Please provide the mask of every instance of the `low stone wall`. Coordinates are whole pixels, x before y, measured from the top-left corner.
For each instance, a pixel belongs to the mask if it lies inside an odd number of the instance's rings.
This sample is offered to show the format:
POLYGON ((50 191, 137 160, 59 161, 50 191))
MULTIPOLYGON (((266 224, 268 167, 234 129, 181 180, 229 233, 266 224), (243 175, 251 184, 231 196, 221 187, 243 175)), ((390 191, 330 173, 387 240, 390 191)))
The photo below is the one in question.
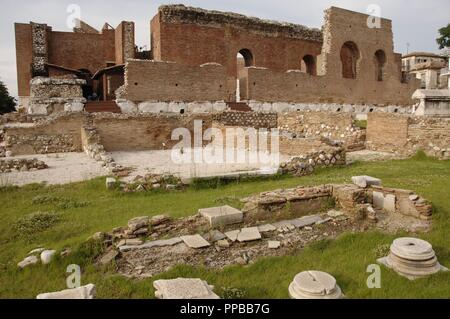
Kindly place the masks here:
POLYGON ((282 173, 287 173, 299 176, 309 175, 313 173, 316 168, 322 167, 326 167, 339 166, 346 165, 346 153, 344 149, 336 147, 337 148, 331 148, 322 147, 322 150, 317 151, 313 152, 303 155, 294 157, 287 162, 280 165, 282 173))
POLYGON ((264 128, 271 129, 277 127, 277 123, 278 115, 275 113, 248 112, 231 111, 226 111, 213 115, 213 121, 217 122, 225 126, 229 126, 250 127, 257 129, 264 128))
POLYGON ((82 150, 81 145, 81 128, 85 120, 85 115, 76 113, 68 114, 63 113, 55 116, 49 117, 36 123, 12 124, 6 124, 3 128, 5 132, 5 146, 6 150, 11 152, 13 156, 20 155, 42 154, 72 152, 78 152, 82 150))
POLYGON ((83 111, 86 101, 83 97, 82 86, 86 84, 86 81, 70 77, 55 78, 35 77, 30 81, 30 101, 28 109, 28 114, 39 115, 46 115, 58 112, 79 112, 83 111))
POLYGON ((414 155, 418 151, 424 151, 427 155, 436 157, 442 159, 450 159, 450 119, 444 118, 413 117, 409 116, 389 114, 374 113, 369 115, 367 127, 367 139, 366 144, 368 149, 379 151, 391 152, 406 156, 414 155))
POLYGON ((188 114, 214 113, 226 110, 227 106, 224 101, 206 102, 155 102, 151 101, 139 102, 135 102, 123 99, 117 99, 116 102, 123 114, 143 114, 152 113, 156 114, 163 113, 188 114))
POLYGON ((47 169, 48 165, 44 162, 37 159, 7 159, 3 160, 0 160, 0 173, 20 172, 33 171, 47 169))
POLYGON ((355 119, 353 114, 346 113, 320 112, 315 112, 308 111, 304 112, 292 112, 279 114, 278 119, 278 127, 281 132, 288 134, 295 138, 318 138, 322 137, 343 142, 344 146, 347 150, 357 150, 364 149, 365 145, 365 130, 361 129, 355 125, 355 119))
POLYGON ((252 110, 259 112, 274 112, 278 113, 299 112, 330 112, 335 114, 344 113, 350 113, 355 115, 357 119, 366 119, 368 113, 388 113, 411 114, 414 112, 414 104, 404 106, 394 105, 381 106, 374 104, 356 104, 334 103, 299 103, 277 102, 248 101, 248 104, 252 110))
POLYGON ((368 212, 374 209, 390 214, 400 214, 424 220, 431 220, 432 212, 432 206, 427 201, 416 194, 412 191, 400 189, 385 188, 380 186, 373 186, 366 188, 362 188, 352 184, 334 184, 312 187, 307 187, 301 186, 296 188, 277 190, 263 193, 243 199, 244 206, 243 211, 246 219, 272 218, 282 213, 288 213, 295 217, 306 215, 336 206, 336 208, 341 209, 358 219, 364 219, 368 217, 368 212))

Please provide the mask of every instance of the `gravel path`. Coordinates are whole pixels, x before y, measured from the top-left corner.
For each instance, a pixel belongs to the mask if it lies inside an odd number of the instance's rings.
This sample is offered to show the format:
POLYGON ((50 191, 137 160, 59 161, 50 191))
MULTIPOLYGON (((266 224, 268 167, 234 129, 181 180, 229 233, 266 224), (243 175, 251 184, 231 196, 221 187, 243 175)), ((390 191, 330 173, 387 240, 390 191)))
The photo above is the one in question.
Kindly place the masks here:
POLYGON ((58 154, 39 155, 19 156, 13 158, 36 158, 45 162, 50 167, 44 170, 23 172, 1 173, 0 176, 0 186, 14 185, 21 186, 34 183, 42 183, 44 182, 50 185, 60 184, 64 184, 92 179, 93 178, 108 175, 107 171, 97 162, 89 157, 84 153, 62 153, 58 154))

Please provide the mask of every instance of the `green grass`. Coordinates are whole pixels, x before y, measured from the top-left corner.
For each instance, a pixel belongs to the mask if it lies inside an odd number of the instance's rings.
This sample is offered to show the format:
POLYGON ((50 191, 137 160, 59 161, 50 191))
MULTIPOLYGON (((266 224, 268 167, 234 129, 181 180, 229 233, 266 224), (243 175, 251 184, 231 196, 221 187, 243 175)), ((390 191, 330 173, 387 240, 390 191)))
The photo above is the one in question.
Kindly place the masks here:
POLYGON ((85 240, 97 231, 109 231, 113 228, 125 225, 130 218, 145 215, 169 214, 174 217, 187 216, 196 213, 199 208, 213 206, 219 203, 238 203, 239 198, 260 192, 285 187, 331 183, 349 182, 351 176, 364 174, 381 178, 385 186, 396 187, 414 190, 432 202, 435 210, 432 231, 419 236, 432 243, 442 265, 450 266, 450 161, 439 161, 420 156, 407 160, 369 163, 358 163, 346 168, 322 169, 307 177, 281 177, 271 180, 257 180, 231 183, 214 188, 197 187, 174 193, 163 192, 126 194, 106 190, 103 178, 69 185, 46 187, 39 185, 30 185, 19 189, 13 187, 0 189, 1 216, 0 233, 0 298, 34 298, 39 293, 64 289, 66 281, 66 267, 70 264, 79 264, 82 269, 82 284, 96 283, 99 298, 150 298, 154 296, 152 281, 157 278, 200 277, 214 285, 219 295, 224 287, 238 288, 248 298, 288 298, 287 287, 296 273, 313 268, 334 274, 348 298, 450 298, 450 271, 415 281, 410 281, 382 267, 382 289, 368 289, 366 267, 376 261, 377 253, 383 246, 391 243, 394 238, 406 234, 389 235, 374 231, 357 234, 347 233, 332 241, 322 241, 286 257, 264 258, 247 267, 231 266, 221 271, 180 265, 156 278, 143 280, 133 280, 117 275, 113 266, 102 268, 92 265, 92 258, 98 254, 99 248, 85 240), (42 247, 60 250, 69 246, 73 252, 68 258, 58 258, 48 266, 39 265, 20 271, 16 265, 31 249, 42 247), (17 225, 32 228, 23 235, 17 225), (36 219, 33 214, 37 212, 47 213, 54 218, 45 215, 36 219))

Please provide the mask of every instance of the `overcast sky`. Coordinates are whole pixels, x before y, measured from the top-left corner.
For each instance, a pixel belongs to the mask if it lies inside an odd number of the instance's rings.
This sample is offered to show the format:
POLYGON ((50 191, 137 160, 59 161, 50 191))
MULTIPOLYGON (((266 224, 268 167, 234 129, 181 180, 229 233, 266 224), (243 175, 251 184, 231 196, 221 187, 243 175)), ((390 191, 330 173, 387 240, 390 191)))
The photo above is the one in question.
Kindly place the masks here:
POLYGON ((81 9, 81 19, 93 26, 100 29, 105 22, 109 22, 112 26, 116 26, 123 20, 135 21, 136 25, 136 41, 138 46, 149 45, 150 40, 149 21, 155 14, 158 6, 162 4, 177 3, 210 9, 235 12, 267 19, 285 21, 320 28, 323 22, 323 12, 327 7, 336 6, 365 13, 370 4, 377 4, 381 9, 382 16, 393 20, 394 39, 396 52, 407 53, 407 43, 411 44, 408 51, 422 51, 439 52, 435 40, 438 36, 438 29, 450 23, 450 0, 444 0, 302 0, 200 0, 170 1, 134 0, 36 0, 19 1, 15 0, 1 0, 0 39, 0 77, 7 85, 12 95, 17 96, 14 27, 14 22, 37 22, 46 23, 58 31, 69 31, 66 23, 68 16, 67 9, 70 4, 77 4, 81 9))

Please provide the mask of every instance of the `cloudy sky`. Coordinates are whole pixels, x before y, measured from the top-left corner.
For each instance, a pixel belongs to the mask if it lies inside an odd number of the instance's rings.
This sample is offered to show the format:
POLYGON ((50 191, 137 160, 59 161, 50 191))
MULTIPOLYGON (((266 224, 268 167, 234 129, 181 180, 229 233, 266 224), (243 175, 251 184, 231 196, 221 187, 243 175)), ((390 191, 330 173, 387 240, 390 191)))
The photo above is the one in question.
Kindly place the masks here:
POLYGON ((70 13, 66 12, 70 4, 77 4, 81 9, 81 19, 97 28, 101 28, 105 21, 116 27, 122 20, 130 20, 136 22, 136 41, 139 46, 149 45, 150 39, 149 22, 156 12, 158 6, 162 4, 176 3, 224 11, 231 11, 262 18, 297 23, 312 27, 320 28, 323 21, 323 11, 330 6, 336 6, 365 13, 370 4, 377 4, 381 9, 382 16, 393 20, 395 47, 396 52, 406 53, 409 42, 409 51, 422 51, 439 52, 435 40, 438 35, 437 29, 450 23, 450 0, 444 0, 307 0, 186 0, 182 1, 122 0, 23 0, 1 0, 0 39, 0 77, 7 85, 12 95, 17 96, 14 28, 14 22, 22 22, 26 23, 30 21, 46 23, 59 31, 68 31, 67 20, 70 13))

